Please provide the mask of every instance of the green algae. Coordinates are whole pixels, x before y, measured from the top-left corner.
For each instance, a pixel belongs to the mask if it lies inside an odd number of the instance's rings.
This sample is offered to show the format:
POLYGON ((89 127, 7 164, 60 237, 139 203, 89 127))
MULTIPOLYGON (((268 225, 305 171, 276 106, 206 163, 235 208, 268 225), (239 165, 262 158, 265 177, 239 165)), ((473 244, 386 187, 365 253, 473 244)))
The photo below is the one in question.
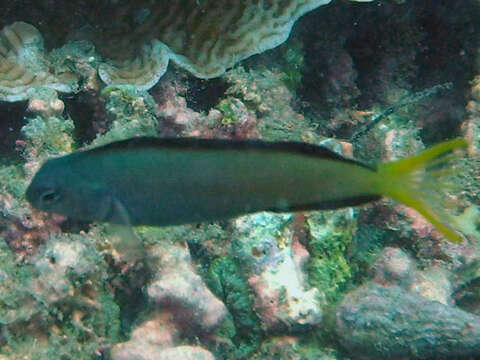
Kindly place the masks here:
POLYGON ((232 339, 236 349, 229 355, 233 358, 241 358, 247 355, 257 347, 262 336, 262 331, 260 325, 260 321, 253 309, 253 294, 247 283, 246 279, 241 275, 241 269, 231 257, 222 257, 215 260, 211 265, 206 279, 206 283, 215 295, 224 302, 233 318, 235 333, 232 339))
POLYGON ((353 276, 352 266, 349 261, 349 250, 352 243, 354 231, 356 230, 356 222, 353 209, 346 209, 333 212, 314 212, 308 215, 307 220, 309 235, 307 242, 307 247, 310 253, 311 258, 307 265, 307 270, 309 283, 319 289, 325 294, 327 301, 332 302, 337 300, 346 286, 353 276))
MULTIPOLYGON (((34 298, 30 288, 31 282, 36 272, 32 265, 26 265, 22 266, 16 263, 15 258, 15 254, 10 251, 4 239, 0 237, 0 267, 1 271, 0 276, 0 322, 3 326, 20 322, 28 321, 37 311, 34 305, 34 298)), ((43 315, 47 314, 43 308, 43 315)))

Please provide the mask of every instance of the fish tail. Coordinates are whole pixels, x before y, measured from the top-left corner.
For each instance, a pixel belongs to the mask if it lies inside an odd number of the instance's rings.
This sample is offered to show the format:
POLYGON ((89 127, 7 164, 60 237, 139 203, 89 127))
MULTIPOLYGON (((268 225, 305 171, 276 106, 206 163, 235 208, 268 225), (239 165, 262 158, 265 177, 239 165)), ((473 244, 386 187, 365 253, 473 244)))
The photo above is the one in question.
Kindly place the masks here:
POLYGON ((447 204, 440 196, 455 184, 448 181, 449 175, 454 175, 459 171, 452 164, 452 160, 459 157, 457 149, 464 149, 469 145, 464 139, 458 138, 443 142, 427 149, 416 155, 397 161, 378 164, 377 169, 378 174, 377 183, 377 188, 381 195, 390 197, 416 210, 422 215, 442 234, 448 239, 454 242, 461 242, 464 237, 452 228, 453 217, 445 210, 453 204, 447 204))

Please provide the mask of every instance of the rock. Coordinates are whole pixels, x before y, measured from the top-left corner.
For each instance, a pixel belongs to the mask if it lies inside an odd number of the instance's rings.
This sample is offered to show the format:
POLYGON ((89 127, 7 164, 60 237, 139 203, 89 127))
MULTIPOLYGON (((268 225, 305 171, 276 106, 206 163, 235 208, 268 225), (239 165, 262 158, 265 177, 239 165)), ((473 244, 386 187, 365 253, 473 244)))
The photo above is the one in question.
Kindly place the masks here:
POLYGON ((377 359, 381 357, 389 359, 408 358, 421 358, 425 359, 440 358, 449 359, 458 356, 477 356, 480 352, 480 317, 465 312, 457 308, 445 305, 425 298, 419 295, 407 292, 396 286, 387 287, 370 282, 348 294, 338 306, 336 312, 336 326, 335 331, 343 347, 351 354, 355 354, 355 359, 377 359))
POLYGON ((305 281, 302 266, 306 260, 308 253, 299 242, 293 240, 292 233, 287 225, 292 215, 281 215, 266 213, 260 213, 255 215, 242 217, 234 221, 236 229, 235 250, 235 255, 242 259, 245 275, 256 296, 254 304, 257 313, 261 319, 263 328, 268 332, 274 332, 286 330, 297 331, 302 328, 318 324, 322 318, 321 302, 322 294, 315 288, 308 287, 305 281))
POLYGON ((144 346, 136 347, 125 345, 127 346, 122 346, 118 345, 118 347, 114 348, 110 355, 112 360, 176 360, 180 359, 185 360, 215 360, 215 357, 208 351, 200 347, 190 346, 182 346, 161 350, 153 346, 144 346))
POLYGON ((406 253, 399 248, 385 247, 374 265, 374 276, 373 281, 381 285, 387 286, 396 285, 406 290, 417 294, 431 300, 437 301, 445 305, 453 305, 453 301, 452 297, 453 287, 451 281, 452 275, 450 271, 438 265, 431 266, 421 271, 417 270, 415 261, 406 253))
POLYGON ((440 302, 445 305, 454 305, 454 300, 452 299, 453 287, 451 282, 452 274, 447 270, 438 266, 433 266, 423 271, 419 271, 415 281, 410 285, 410 290, 428 299, 440 302))
POLYGON ((201 277, 195 273, 192 265, 190 256, 186 247, 182 246, 163 246, 156 249, 159 256, 159 271, 147 289, 148 295, 153 302, 159 305, 170 307, 177 317, 178 325, 185 326, 196 326, 207 332, 218 326, 227 314, 226 306, 210 292, 204 283, 201 277))
POLYGON ((416 265, 412 258, 399 248, 385 247, 374 265, 374 281, 382 285, 390 285, 394 284, 402 287, 408 285, 413 282, 416 271, 416 265))
POLYGON ((173 343, 178 340, 178 330, 171 318, 164 313, 158 312, 154 316, 137 327, 133 332, 129 341, 115 345, 110 351, 110 358, 113 360, 162 360, 179 359, 186 360, 190 359, 194 360, 214 360, 214 356, 209 351, 197 346, 174 346, 173 343))

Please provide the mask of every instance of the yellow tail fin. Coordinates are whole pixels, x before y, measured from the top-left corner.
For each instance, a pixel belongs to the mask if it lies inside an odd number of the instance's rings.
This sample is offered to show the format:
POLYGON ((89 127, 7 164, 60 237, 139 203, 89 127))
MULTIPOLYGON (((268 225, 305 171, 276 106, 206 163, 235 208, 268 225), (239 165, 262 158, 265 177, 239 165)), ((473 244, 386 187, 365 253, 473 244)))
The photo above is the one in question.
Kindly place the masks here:
POLYGON ((379 164, 377 186, 380 194, 394 199, 416 210, 421 214, 441 233, 447 238, 455 242, 461 242, 464 238, 451 227, 452 217, 444 211, 439 195, 439 190, 447 190, 450 184, 445 180, 445 175, 455 174, 455 167, 444 167, 454 158, 459 156, 452 151, 459 149, 466 148, 468 144, 464 139, 454 139, 436 145, 414 156, 397 161, 379 164))

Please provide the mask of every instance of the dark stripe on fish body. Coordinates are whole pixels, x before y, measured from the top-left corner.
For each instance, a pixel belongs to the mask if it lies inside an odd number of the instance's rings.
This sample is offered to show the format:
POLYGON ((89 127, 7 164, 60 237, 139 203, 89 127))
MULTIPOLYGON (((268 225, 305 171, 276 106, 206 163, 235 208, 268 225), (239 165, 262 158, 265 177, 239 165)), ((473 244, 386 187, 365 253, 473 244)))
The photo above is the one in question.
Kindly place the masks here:
POLYGON ((278 212, 292 212, 303 211, 326 210, 332 210, 341 208, 361 205, 370 202, 378 200, 382 197, 378 195, 366 195, 364 196, 358 196, 339 200, 329 201, 324 201, 320 203, 313 203, 304 205, 296 206, 295 205, 287 207, 287 209, 276 208, 272 209, 267 209, 267 211, 278 212))
POLYGON ((376 167, 353 159, 346 158, 336 153, 325 147, 301 142, 287 141, 268 142, 260 140, 232 140, 224 139, 184 138, 166 138, 144 137, 135 137, 111 143, 85 151, 92 153, 99 153, 117 150, 154 148, 159 150, 163 148, 176 149, 205 151, 206 150, 235 150, 239 151, 258 150, 263 151, 267 150, 276 152, 295 153, 317 157, 321 158, 346 162, 361 166, 376 172, 376 167))

